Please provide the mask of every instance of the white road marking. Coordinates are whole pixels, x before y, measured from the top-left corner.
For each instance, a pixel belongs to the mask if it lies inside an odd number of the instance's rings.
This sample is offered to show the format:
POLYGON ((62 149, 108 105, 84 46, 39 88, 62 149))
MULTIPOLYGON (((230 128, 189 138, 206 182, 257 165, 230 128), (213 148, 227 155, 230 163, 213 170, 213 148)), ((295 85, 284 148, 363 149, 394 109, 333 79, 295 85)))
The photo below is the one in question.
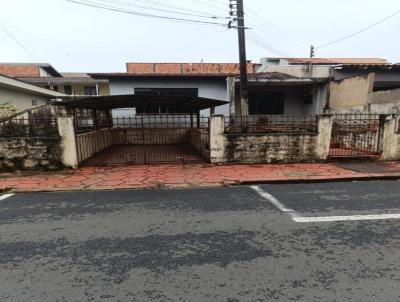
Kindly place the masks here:
POLYGON ((9 194, 5 194, 0 196, 0 201, 5 200, 5 199, 10 197, 16 194, 10 193, 9 194))
POLYGON ((250 188, 257 192, 259 195, 271 203, 281 211, 284 212, 294 213, 294 210, 291 209, 287 207, 283 204, 277 199, 274 196, 260 188, 259 186, 250 186, 250 188))
POLYGON ((327 222, 334 222, 357 221, 380 220, 400 219, 400 214, 386 214, 364 215, 360 215, 338 216, 331 216, 309 217, 304 217, 299 215, 292 209, 287 207, 276 198, 275 197, 258 186, 249 186, 262 197, 272 204, 281 211, 286 213, 290 215, 292 220, 297 223, 304 223, 327 222))
POLYGON ((298 216, 296 217, 292 217, 293 220, 298 223, 302 223, 325 222, 332 222, 355 221, 379 220, 400 219, 400 214, 380 214, 376 215, 362 215, 340 216, 329 216, 323 217, 325 216, 317 217, 302 217, 298 216))

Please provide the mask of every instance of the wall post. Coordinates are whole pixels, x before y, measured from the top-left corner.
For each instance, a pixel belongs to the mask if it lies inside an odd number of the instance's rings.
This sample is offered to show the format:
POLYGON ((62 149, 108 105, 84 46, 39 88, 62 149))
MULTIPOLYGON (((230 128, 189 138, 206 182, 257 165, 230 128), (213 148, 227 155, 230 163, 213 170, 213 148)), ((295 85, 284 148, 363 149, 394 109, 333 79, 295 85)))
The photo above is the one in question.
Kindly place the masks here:
POLYGON ((317 122, 318 132, 317 143, 315 153, 316 160, 323 161, 327 160, 329 156, 330 147, 332 131, 333 121, 333 116, 328 114, 321 114, 323 115, 318 115, 317 122))
POLYGON ((380 149, 382 152, 380 160, 384 161, 395 160, 400 160, 400 133, 398 130, 400 120, 400 116, 396 115, 384 115, 382 121, 381 134, 380 149))
POLYGON ((74 125, 74 117, 57 117, 58 128, 59 134, 61 138, 61 160, 65 167, 71 167, 75 169, 78 168, 79 163, 78 159, 77 150, 77 146, 75 130, 74 125))
POLYGON ((210 118, 210 157, 211 163, 221 163, 226 161, 225 156, 226 140, 224 134, 224 115, 212 115, 210 118))

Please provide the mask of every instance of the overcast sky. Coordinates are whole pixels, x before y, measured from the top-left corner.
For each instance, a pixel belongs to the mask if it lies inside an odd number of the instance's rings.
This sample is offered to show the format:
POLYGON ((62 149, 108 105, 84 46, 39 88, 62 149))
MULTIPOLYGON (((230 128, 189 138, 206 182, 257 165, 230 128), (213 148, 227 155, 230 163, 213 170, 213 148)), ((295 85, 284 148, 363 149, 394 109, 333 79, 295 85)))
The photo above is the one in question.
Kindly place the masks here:
MULTIPOLYGON (((1 0, 0 21, 0 62, 48 62, 61 71, 90 71, 94 72, 125 71, 125 62, 201 62, 234 62, 238 61, 236 32, 219 26, 208 26, 169 22, 161 20, 114 12, 82 6, 63 0, 1 0)), ((356 31, 375 22, 400 9, 399 0, 337 0, 333 1, 319 0, 245 0, 245 5, 249 10, 247 16, 248 36, 253 42, 247 41, 248 59, 258 62, 261 57, 272 56, 308 56, 310 43, 318 46, 356 31)), ((393 62, 400 62, 400 43, 398 32, 400 25, 400 13, 391 19, 355 37, 316 51, 319 57, 383 57, 393 62)), ((154 6, 154 1, 220 16, 227 16, 228 10, 220 2, 229 4, 229 0, 149 0, 146 5, 146 0, 115 0, 141 5, 154 6)), ((131 6, 122 6, 126 10, 145 11, 131 6)), ((213 22, 227 22, 223 20, 201 19, 213 22)), ((147 13, 166 14, 162 12, 146 10, 147 13)), ((179 16, 185 18, 200 18, 189 16, 179 16)))

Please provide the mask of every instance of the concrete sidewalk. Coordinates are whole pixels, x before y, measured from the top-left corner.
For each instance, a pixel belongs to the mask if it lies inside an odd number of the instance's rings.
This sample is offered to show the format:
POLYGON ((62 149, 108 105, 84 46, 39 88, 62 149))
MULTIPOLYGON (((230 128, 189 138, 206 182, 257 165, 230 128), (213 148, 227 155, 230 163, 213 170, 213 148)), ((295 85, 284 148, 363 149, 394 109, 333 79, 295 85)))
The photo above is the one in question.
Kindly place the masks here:
POLYGON ((206 165, 168 165, 146 166, 131 166, 104 168, 81 168, 77 170, 68 170, 57 172, 27 173, 6 173, 0 174, 0 190, 4 191, 23 192, 93 190, 107 190, 145 188, 176 188, 249 184, 258 183, 325 181, 354 180, 389 178, 400 178, 400 162, 388 162, 384 163, 374 162, 336 164, 330 163, 296 164, 229 165, 220 166, 206 165))

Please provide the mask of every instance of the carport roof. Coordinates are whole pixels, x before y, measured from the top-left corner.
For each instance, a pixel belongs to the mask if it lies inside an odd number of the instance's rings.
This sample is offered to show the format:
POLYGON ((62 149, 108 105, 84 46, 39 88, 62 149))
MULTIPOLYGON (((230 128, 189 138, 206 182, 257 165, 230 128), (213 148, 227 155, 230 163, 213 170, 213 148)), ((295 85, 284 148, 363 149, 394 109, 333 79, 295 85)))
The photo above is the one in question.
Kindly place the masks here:
POLYGON ((146 105, 167 105, 171 106, 178 105, 191 107, 194 109, 200 110, 223 105, 229 102, 219 100, 199 97, 175 96, 150 96, 128 95, 112 95, 110 96, 93 96, 81 97, 65 98, 60 101, 54 101, 53 105, 65 106, 71 108, 100 109, 104 109, 127 108, 146 105))

